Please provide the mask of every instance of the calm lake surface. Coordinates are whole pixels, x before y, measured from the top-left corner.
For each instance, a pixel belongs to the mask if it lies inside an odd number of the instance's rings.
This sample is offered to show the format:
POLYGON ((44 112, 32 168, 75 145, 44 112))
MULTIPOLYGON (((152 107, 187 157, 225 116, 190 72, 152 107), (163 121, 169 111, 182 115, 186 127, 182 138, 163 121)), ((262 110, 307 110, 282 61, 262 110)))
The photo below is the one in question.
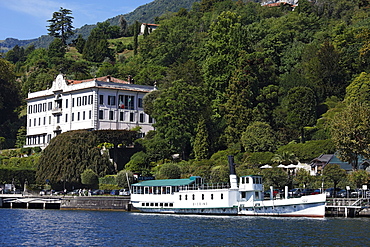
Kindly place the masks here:
POLYGON ((123 212, 91 211, 78 211, 23 209, 0 209, 0 246, 370 246, 370 218, 357 218, 353 219, 337 218, 316 219, 302 218, 286 218, 219 216, 189 216, 146 214, 123 212))

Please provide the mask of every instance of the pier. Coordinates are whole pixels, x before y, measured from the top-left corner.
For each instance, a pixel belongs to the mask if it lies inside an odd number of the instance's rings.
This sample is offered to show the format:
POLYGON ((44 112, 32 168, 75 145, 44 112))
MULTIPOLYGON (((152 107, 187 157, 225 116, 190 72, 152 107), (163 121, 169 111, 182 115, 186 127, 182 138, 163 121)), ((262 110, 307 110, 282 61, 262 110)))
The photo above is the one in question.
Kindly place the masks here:
POLYGON ((0 208, 13 208, 36 209, 44 209, 79 210, 106 210, 129 211, 131 210, 130 197, 128 196, 59 196, 39 196, 33 195, 11 194, 0 194, 0 208))
POLYGON ((326 216, 339 217, 353 217, 366 216, 370 216, 370 198, 329 198, 328 200, 327 198, 326 209, 326 216))

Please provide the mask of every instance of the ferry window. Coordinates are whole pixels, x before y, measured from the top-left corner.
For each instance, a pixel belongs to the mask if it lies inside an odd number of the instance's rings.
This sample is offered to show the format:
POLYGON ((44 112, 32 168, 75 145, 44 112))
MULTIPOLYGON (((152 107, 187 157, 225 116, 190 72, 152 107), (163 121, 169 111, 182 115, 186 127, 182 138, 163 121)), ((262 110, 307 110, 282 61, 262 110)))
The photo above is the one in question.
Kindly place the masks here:
POLYGON ((223 199, 223 194, 221 192, 221 199, 223 199))
POLYGON ((150 203, 150 206, 154 206, 154 203, 150 203))
POLYGON ((164 206, 167 207, 168 207, 168 203, 165 203, 164 206))
POLYGON ((211 200, 213 200, 213 194, 211 194, 211 200))
POLYGON ((180 194, 179 196, 179 200, 182 200, 182 196, 180 194))
POLYGON ((163 203, 160 203, 160 207, 163 207, 163 203))
POLYGON ((149 194, 149 187, 145 187, 144 190, 144 194, 149 194))
POLYGON ((259 193, 257 192, 255 192, 255 199, 259 199, 259 193))
POLYGON ((145 203, 142 203, 142 206, 145 206, 145 203))
POLYGON ((246 192, 241 192, 241 198, 246 198, 246 192))
POLYGON ((245 177, 246 180, 246 184, 249 184, 249 177, 245 177))
POLYGON ((204 194, 202 194, 202 200, 204 200, 204 194))
POLYGON ((149 203, 146 203, 146 206, 149 206, 149 203))
POLYGON ((185 195, 185 200, 187 200, 187 195, 185 195))
POLYGON ((196 195, 192 194, 192 200, 195 200, 195 196, 196 195))
POLYGON ((166 187, 166 194, 171 194, 171 187, 166 187))
POLYGON ((169 207, 173 207, 173 203, 171 203, 170 202, 169 207))
POLYGON ((155 203, 155 206, 158 206, 158 203, 155 203))

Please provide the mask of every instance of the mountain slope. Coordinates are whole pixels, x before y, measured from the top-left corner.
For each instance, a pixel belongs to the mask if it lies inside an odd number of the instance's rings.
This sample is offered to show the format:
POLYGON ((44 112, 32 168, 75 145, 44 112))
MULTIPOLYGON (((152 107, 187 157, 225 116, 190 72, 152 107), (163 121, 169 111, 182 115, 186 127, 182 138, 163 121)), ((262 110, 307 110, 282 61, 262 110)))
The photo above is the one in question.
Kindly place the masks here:
MULTIPOLYGON (((154 0, 154 1, 144 5, 140 6, 133 11, 129 13, 123 15, 129 25, 137 21, 144 23, 154 23, 155 18, 160 16, 168 12, 177 12, 180 8, 190 9, 195 2, 199 2, 202 0, 154 0)), ((24 46, 31 44, 35 45, 36 49, 41 47, 46 48, 54 38, 48 35, 43 35, 37 39, 31 40, 22 40, 12 39, 12 42, 0 42, 0 52, 5 52, 13 48, 15 45, 24 46)), ((80 33, 84 39, 87 39, 90 34, 91 30, 97 26, 95 25, 85 25, 76 29, 75 34, 68 40, 70 41, 77 38, 80 33)), ((112 25, 119 25, 119 20, 121 15, 120 15, 107 19, 112 25)))

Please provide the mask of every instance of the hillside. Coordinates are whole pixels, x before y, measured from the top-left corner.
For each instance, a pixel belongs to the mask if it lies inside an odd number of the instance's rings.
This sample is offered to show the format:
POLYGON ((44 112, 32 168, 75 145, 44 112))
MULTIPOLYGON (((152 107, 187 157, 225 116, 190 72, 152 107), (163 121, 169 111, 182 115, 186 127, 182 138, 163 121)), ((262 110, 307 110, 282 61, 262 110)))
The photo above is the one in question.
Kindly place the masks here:
MULTIPOLYGON (((138 8, 131 12, 123 15, 128 23, 129 25, 134 23, 136 21, 143 23, 154 23, 156 17, 158 17, 168 12, 177 12, 180 8, 190 9, 195 2, 200 2, 200 0, 155 0, 152 2, 138 7, 138 8)), ((6 52, 12 48, 16 45, 22 46, 26 46, 32 43, 37 48, 45 48, 49 45, 53 38, 48 35, 43 35, 37 39, 29 40, 6 39, 4 42, 0 41, 0 52, 6 52)), ((71 38, 70 36, 69 42, 75 39, 81 34, 84 39, 87 39, 92 29, 96 27, 96 25, 85 25, 76 29, 75 33, 71 38)), ((118 25, 121 14, 106 20, 102 20, 102 22, 107 21, 111 23, 111 25, 118 25)))

